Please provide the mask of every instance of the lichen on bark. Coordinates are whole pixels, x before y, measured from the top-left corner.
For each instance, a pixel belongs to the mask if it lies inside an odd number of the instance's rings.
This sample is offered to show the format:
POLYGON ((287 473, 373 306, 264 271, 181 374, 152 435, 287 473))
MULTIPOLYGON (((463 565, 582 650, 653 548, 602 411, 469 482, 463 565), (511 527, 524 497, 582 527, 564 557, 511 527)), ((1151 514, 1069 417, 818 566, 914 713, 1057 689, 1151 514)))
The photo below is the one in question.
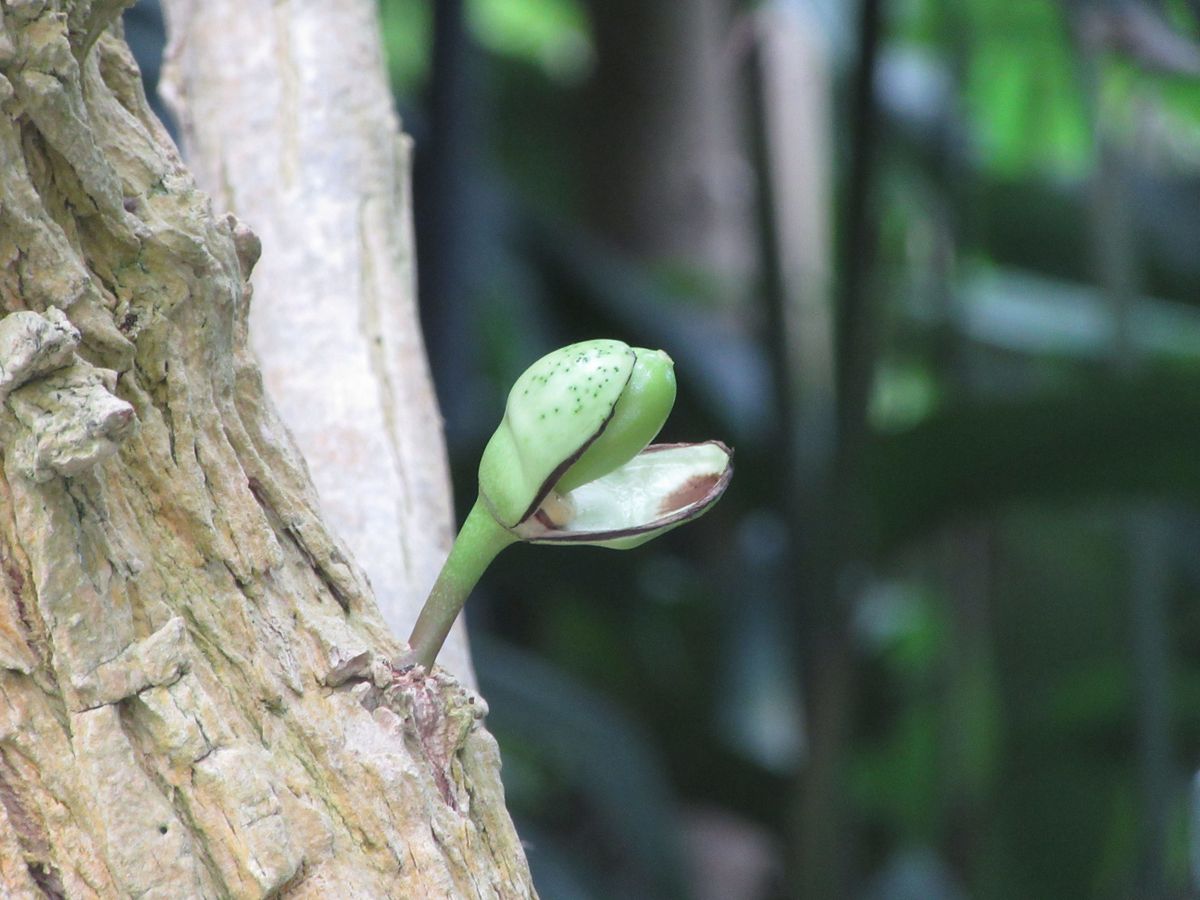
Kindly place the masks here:
POLYGON ((233 217, 216 215, 147 105, 117 19, 121 2, 0 2, 0 745, 0 894, 16 897, 521 897, 533 894, 524 857, 504 806, 495 744, 482 725, 483 702, 443 673, 401 679, 386 662, 402 650, 383 624, 363 575, 323 522, 302 461, 266 397, 247 340, 248 272, 257 256, 253 235, 233 217))

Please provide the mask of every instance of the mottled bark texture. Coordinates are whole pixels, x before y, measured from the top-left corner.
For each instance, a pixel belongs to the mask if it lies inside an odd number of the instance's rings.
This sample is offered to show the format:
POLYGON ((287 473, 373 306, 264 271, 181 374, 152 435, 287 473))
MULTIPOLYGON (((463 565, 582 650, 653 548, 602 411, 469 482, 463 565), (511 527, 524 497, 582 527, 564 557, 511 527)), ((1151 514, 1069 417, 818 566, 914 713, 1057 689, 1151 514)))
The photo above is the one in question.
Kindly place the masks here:
POLYGON ((135 67, 114 23, 120 2, 0 1, 0 503, 0 895, 7 897, 524 897, 532 893, 522 852, 504 807, 496 746, 481 724, 484 705, 447 675, 398 677, 386 662, 400 650, 379 614, 362 575, 322 522, 302 460, 269 402, 247 344, 248 276, 259 252, 258 240, 233 217, 215 215, 146 105, 135 67))
MULTIPOLYGON (((407 636, 448 552, 453 526, 445 448, 416 316, 413 250, 408 184, 409 144, 400 132, 385 71, 376 0, 324 0, 320 3, 267 0, 162 0, 170 40, 161 85, 178 122, 186 164, 219 210, 232 212, 262 239, 263 251, 252 278, 251 338, 268 392, 306 459, 329 526, 348 543, 370 580, 385 620, 397 635, 407 636)), ((455 629, 438 661, 466 683, 473 679, 462 625, 455 629)))

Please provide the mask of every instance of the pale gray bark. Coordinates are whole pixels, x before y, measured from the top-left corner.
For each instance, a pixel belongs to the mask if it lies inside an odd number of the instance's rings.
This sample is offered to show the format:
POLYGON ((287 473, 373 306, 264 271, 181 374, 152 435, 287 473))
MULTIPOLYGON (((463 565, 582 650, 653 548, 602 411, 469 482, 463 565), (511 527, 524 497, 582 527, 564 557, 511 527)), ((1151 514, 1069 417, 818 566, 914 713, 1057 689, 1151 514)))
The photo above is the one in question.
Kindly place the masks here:
MULTIPOLYGON (((251 313, 251 342, 260 361, 268 390, 306 459, 329 525, 344 539, 370 579, 386 621, 398 635, 406 637, 449 549, 453 525, 444 441, 416 317, 408 142, 400 133, 385 72, 374 0, 330 0, 318 4, 267 0, 163 0, 170 40, 161 88, 180 124, 186 161, 219 210, 233 212, 262 238, 263 252, 252 279, 256 298, 251 313)), ((469 683, 473 676, 461 623, 452 633, 439 661, 469 683)))
POLYGON ((533 894, 521 848, 505 810, 495 743, 482 726, 483 702, 444 673, 398 675, 386 662, 402 649, 380 617, 365 579, 322 521, 303 461, 265 394, 247 339, 248 277, 260 250, 255 236, 231 216, 216 216, 147 107, 137 71, 113 21, 121 4, 6 0, 0 4, 0 492, 0 895, 7 897, 524 897, 533 894))

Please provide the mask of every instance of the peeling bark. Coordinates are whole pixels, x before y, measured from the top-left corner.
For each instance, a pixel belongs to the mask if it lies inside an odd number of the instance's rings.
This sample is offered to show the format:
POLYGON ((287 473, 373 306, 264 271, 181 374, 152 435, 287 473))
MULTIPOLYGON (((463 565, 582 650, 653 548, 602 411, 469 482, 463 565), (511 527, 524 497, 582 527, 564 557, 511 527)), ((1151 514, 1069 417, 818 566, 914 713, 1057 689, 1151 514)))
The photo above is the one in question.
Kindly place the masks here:
POLYGON ((323 523, 303 461, 268 400, 247 342, 248 278, 257 255, 256 239, 231 216, 216 217, 148 108, 116 19, 121 3, 8 0, 0 4, 0 564, 0 893, 7 897, 523 897, 533 895, 522 851, 504 807, 496 745, 483 727, 484 703, 446 673, 397 675, 388 663, 401 649, 382 620, 362 573, 323 523))

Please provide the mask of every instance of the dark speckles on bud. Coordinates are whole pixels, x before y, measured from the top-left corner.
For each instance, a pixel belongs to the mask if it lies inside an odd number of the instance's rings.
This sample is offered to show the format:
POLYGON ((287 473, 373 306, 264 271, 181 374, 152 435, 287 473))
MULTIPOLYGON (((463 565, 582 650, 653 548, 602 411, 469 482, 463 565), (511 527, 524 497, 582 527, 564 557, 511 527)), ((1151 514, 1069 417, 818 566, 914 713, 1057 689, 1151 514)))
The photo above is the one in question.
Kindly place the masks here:
POLYGON ((512 527, 536 509, 538 498, 563 478, 563 465, 568 466, 573 480, 619 466, 646 445, 668 411, 675 392, 670 360, 659 351, 634 349, 616 341, 592 341, 549 354, 524 373, 509 398, 504 421, 485 452, 480 469, 481 487, 493 512, 506 527, 512 527), (633 415, 635 408, 647 414, 646 422, 654 421, 654 427, 637 425, 643 414, 633 415), (512 459, 522 460, 515 476, 512 459), (632 434, 640 437, 636 440, 616 435, 632 434), (586 458, 588 463, 577 471, 576 466, 586 458))

